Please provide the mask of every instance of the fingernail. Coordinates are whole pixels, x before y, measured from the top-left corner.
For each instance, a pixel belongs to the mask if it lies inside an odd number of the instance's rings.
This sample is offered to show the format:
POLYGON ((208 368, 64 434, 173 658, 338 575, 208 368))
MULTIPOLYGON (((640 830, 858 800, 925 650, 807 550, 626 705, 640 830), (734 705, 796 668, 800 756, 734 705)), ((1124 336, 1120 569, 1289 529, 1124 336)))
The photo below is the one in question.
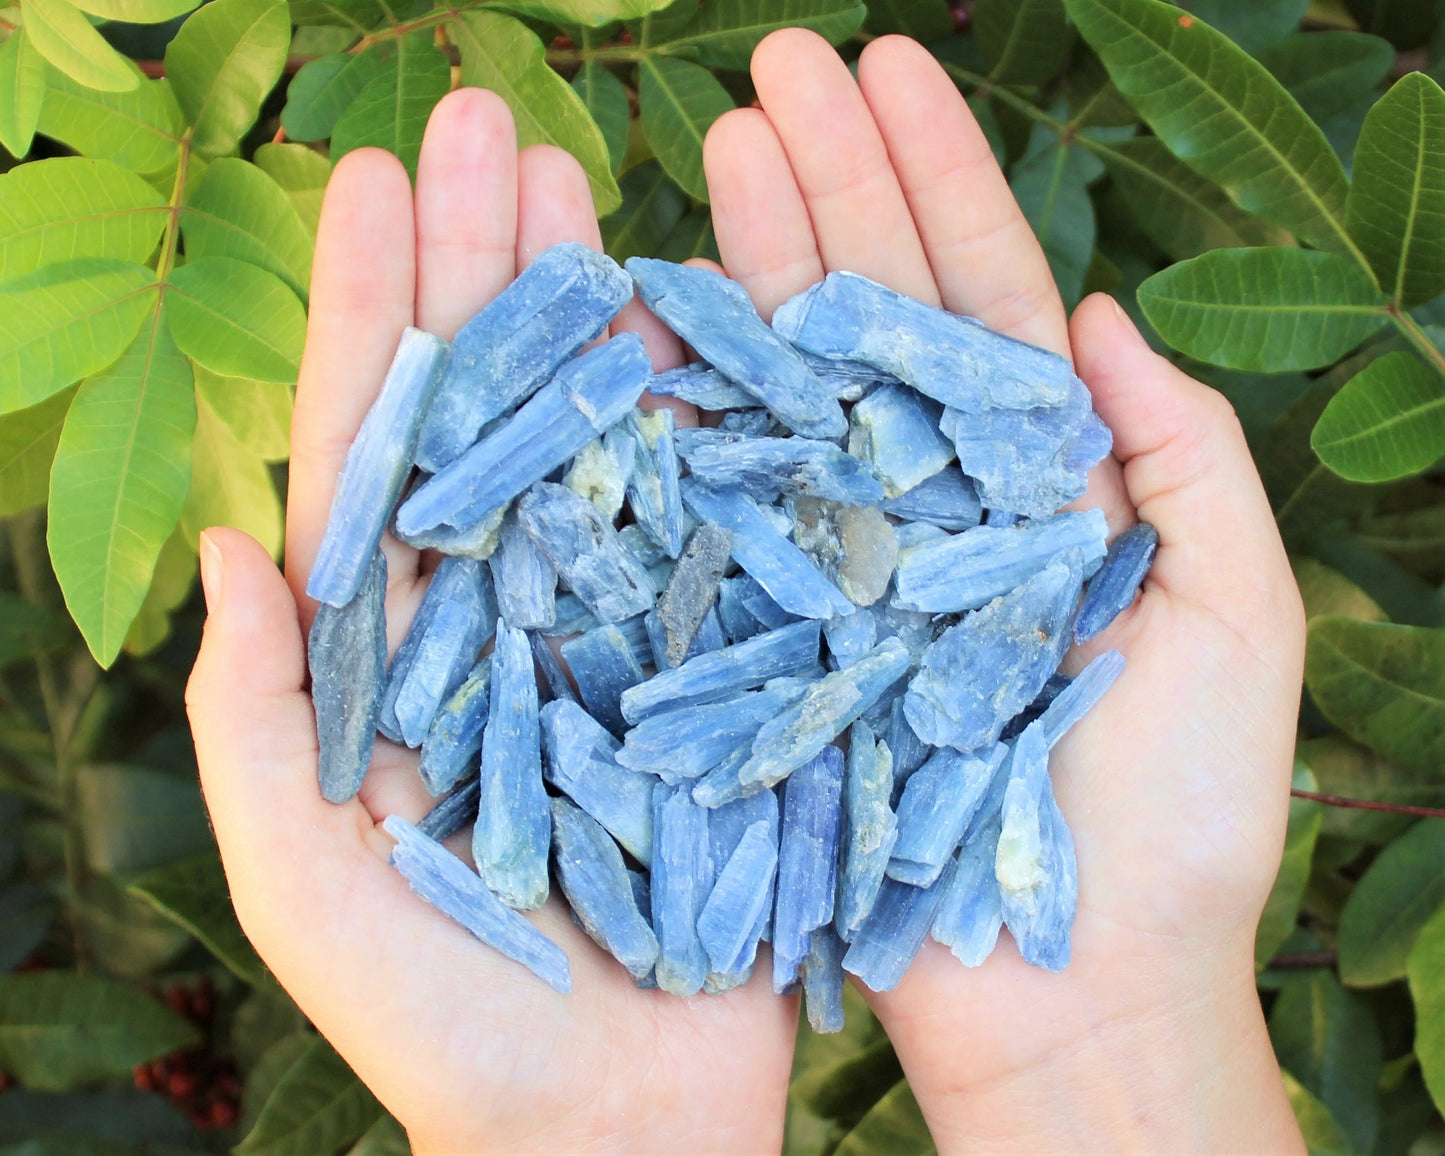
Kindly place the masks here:
POLYGON ((1111 298, 1116 316, 1124 328, 1137 340, 1143 344, 1144 340, 1133 320, 1117 301, 1111 298))
POLYGON ((199 556, 201 580, 208 613, 213 615, 219 607, 224 583, 224 565, 222 553, 206 532, 202 532, 199 538, 199 556))

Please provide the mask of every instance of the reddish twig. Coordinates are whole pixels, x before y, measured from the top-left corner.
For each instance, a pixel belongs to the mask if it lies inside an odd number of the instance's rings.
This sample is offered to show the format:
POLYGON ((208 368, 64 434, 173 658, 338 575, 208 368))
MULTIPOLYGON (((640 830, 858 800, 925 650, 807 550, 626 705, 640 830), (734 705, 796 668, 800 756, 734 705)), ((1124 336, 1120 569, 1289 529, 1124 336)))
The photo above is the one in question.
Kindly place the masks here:
POLYGON ((278 127, 276 132, 272 139, 272 143, 284 143, 287 139, 286 130, 282 127, 278 127))
POLYGON ((1445 818, 1445 808, 1436 808, 1399 804, 1392 804, 1311 792, 1297 789, 1291 789, 1291 796, 1318 802, 1327 806, 1342 808, 1367 810, 1429 818, 1445 818))

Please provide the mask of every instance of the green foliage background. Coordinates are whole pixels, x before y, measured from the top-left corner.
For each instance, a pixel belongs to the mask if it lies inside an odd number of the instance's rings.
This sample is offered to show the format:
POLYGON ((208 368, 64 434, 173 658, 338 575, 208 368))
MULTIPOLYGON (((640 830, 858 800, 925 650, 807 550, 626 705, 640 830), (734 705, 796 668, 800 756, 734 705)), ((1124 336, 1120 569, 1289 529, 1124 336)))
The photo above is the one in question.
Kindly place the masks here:
MULTIPOLYGON (((1431 76, 1445 61, 1438 0, 1189 0, 1187 11, 1153 0, 977 0, 962 14, 935 0, 471 0, 210 0, 23 0, 0 19, 0 355, 0 1069, 20 1086, 0 1093, 0 1153, 241 1151, 252 1153, 405 1152, 405 1137, 272 982, 235 924, 197 789, 180 696, 197 640, 196 534, 209 523, 237 524, 280 552, 284 463, 317 214, 332 160, 351 148, 379 144, 414 166, 428 110, 453 85, 493 87, 514 109, 522 142, 556 142, 584 163, 612 255, 715 256, 699 149, 709 123, 751 95, 745 68, 753 45, 777 26, 808 25, 853 55, 871 34, 900 31, 927 42, 971 101, 1071 305, 1094 288, 1114 292, 1156 345, 1233 400, 1257 456, 1311 616, 1295 787, 1397 806, 1445 807, 1445 94, 1431 76), (134 1066, 196 1046, 246 1082, 238 1125, 200 1131, 159 1095, 129 1086, 134 1066), (201 975, 214 981, 218 1011, 203 1036, 156 997, 157 985, 201 975)), ((1445 820, 1296 801, 1278 882, 1259 929, 1259 986, 1291 1096, 1313 1152, 1429 1156, 1445 1149, 1445 820)), ((790 1154, 930 1152, 928 1133, 877 1023, 855 1002, 842 1037, 801 1036, 787 1141, 790 1154)))

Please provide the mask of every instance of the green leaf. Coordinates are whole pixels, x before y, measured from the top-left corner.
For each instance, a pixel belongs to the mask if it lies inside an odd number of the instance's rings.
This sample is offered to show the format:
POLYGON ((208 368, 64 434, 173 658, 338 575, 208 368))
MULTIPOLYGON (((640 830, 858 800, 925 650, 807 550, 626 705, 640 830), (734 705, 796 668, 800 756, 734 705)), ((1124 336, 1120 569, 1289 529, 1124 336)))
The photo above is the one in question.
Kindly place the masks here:
POLYGON ((290 427, 293 405, 291 388, 283 384, 222 377, 197 365, 195 372, 197 396, 229 430, 239 443, 251 454, 265 462, 284 461, 289 454, 290 427))
POLYGON ((1190 0, 1185 6, 1192 13, 1227 36, 1247 52, 1256 54, 1286 37, 1298 28, 1309 6, 1309 0, 1267 0, 1255 3, 1242 3, 1237 0, 1190 0))
POLYGON ((85 12, 102 19, 129 23, 150 24, 166 22, 193 10, 201 0, 79 0, 77 6, 85 12))
MULTIPOLYGON (((1312 800, 1291 798, 1288 823, 1280 868, 1260 919, 1256 934, 1255 953, 1255 970, 1262 970, 1293 931, 1309 875, 1315 846, 1321 827, 1321 804, 1312 800)), ((1297 760, 1294 769, 1292 787, 1317 792, 1318 786, 1308 766, 1297 760)))
POLYGON ((936 1150, 919 1106, 905 1080, 898 1083, 872 1107, 834 1150, 834 1156, 931 1156, 936 1150))
POLYGON ((59 70, 86 87, 108 92, 123 92, 136 88, 138 75, 121 55, 110 46, 79 9, 67 0, 25 0, 23 11, 27 36, 41 55, 59 70))
POLYGON ((187 201, 182 220, 187 256, 190 260, 202 257, 231 257, 254 264, 282 278, 300 296, 306 295, 311 271, 312 240, 285 191, 256 165, 238 159, 222 158, 211 163, 187 201))
POLYGON ((338 119, 367 85, 387 64, 380 52, 367 51, 355 54, 339 53, 321 56, 306 62, 288 85, 286 104, 281 113, 282 126, 290 138, 297 141, 323 140, 330 136, 338 119))
POLYGON ((837 1121, 846 1127, 854 1127, 903 1077, 902 1069, 892 1044, 885 1037, 838 1060, 807 1069, 795 1078, 789 1089, 790 1099, 820 1118, 837 1121))
POLYGON ((1349 228, 1389 295, 1406 309, 1426 301, 1445 291, 1445 94, 1432 79, 1416 71, 1401 79, 1375 104, 1366 117, 1354 155, 1354 180, 1346 207, 1349 228))
POLYGON ((1415 1051, 1425 1082, 1438 1109, 1445 1112, 1445 905, 1442 905, 1424 926, 1407 960, 1407 973, 1414 1006, 1416 1026, 1415 1051))
POLYGON ((1348 382, 1330 402, 1313 431, 1310 444, 1325 465, 1342 477, 1355 482, 1384 482, 1421 472, 1445 454, 1445 379, 1412 353, 1399 351, 1378 358, 1348 382))
POLYGON ((411 1156, 411 1147, 404 1129, 391 1115, 384 1115, 371 1126, 348 1152, 346 1156, 411 1156))
MULTIPOLYGON (((1336 734, 1298 744, 1297 755, 1312 768, 1324 793, 1385 803, 1445 808, 1445 775, 1416 772, 1395 764, 1336 734)), ((1414 821, 1409 816, 1357 809, 1326 807, 1321 834, 1380 845, 1388 842, 1414 821)))
POLYGON ((1388 42, 1377 37, 1349 31, 1315 31, 1295 35, 1258 54, 1258 59, 1290 93, 1312 119, 1321 124, 1344 112, 1361 99, 1370 96, 1388 73, 1394 61, 1394 51, 1388 42))
POLYGON ((383 18, 383 10, 377 0, 290 0, 290 13, 293 22, 302 25, 340 26, 351 29, 358 34, 369 33, 383 18))
POLYGON ((606 141, 574 89, 546 64, 545 49, 537 36, 517 20, 484 10, 475 10, 464 13, 451 27, 461 54, 461 83, 492 89, 504 98, 516 120, 519 147, 545 142, 564 148, 578 159, 588 176, 596 212, 600 218, 618 209, 622 197, 612 173, 606 141))
POLYGON ((1353 1148, 1328 1108, 1287 1071, 1282 1073, 1287 1095, 1310 1156, 1353 1156, 1353 1148))
POLYGON ((189 484, 191 439, 196 414, 190 365, 173 343, 161 309, 153 302, 151 315, 125 353, 111 367, 84 380, 65 420, 52 468, 47 537, 51 559, 68 607, 98 662, 107 667, 114 660, 145 597, 159 553, 177 523, 189 484))
POLYGON ((94 872, 110 875, 126 872, 146 871, 180 858, 194 856, 214 847, 198 785, 192 776, 141 767, 104 764, 85 764, 77 770, 74 818, 82 833, 87 867, 94 872))
POLYGON ((1315 620, 1309 627, 1305 682, 1314 700, 1327 717, 1353 739, 1406 766, 1426 771, 1445 765, 1445 630, 1362 622, 1335 616, 1315 620))
POLYGON ((123 647, 131 656, 142 657, 158 648, 170 635, 172 614, 188 597, 198 573, 197 553, 187 543, 183 534, 178 530, 172 533, 160 551, 146 596, 127 634, 123 647))
POLYGON ((710 211, 705 205, 689 210, 677 223, 664 239, 657 252, 659 258, 679 263, 695 257, 703 257, 721 263, 713 228, 710 211))
POLYGON ((189 934, 158 913, 146 902, 128 893, 121 884, 108 875, 95 874, 87 876, 78 895, 66 895, 69 920, 78 930, 81 943, 94 959, 104 959, 107 973, 134 979, 151 975, 171 962, 193 942, 189 934))
POLYGON ((1445 820, 1422 819, 1384 848, 1352 891, 1341 914, 1338 931, 1339 968, 1342 980, 1353 987, 1371 987, 1393 982, 1406 974, 1408 955, 1426 922, 1445 902, 1445 820))
POLYGON ((1336 254, 1292 248, 1251 248, 1214 250, 1164 269, 1141 284, 1136 297, 1147 319, 1171 346, 1202 361, 1230 368, 1271 372, 1314 368, 1334 362, 1388 322, 1385 304, 1365 271, 1336 254))
POLYGON ((1100 174, 1099 161, 1077 145, 1064 145, 1058 136, 1043 126, 1036 127, 1029 151, 1010 175, 1010 188, 1045 253, 1066 308, 1072 309, 1081 299, 1084 280, 1094 249, 1097 222, 1086 185, 1100 174))
POLYGON ((1436 582, 1445 577, 1445 503, 1418 509, 1377 515, 1365 519, 1359 526, 1358 537, 1363 543, 1396 559, 1411 569, 1424 574, 1436 582))
POLYGON ((611 172, 615 175, 620 173, 626 151, 630 121, 630 107, 626 89, 620 80, 596 59, 587 59, 572 79, 572 86, 600 130, 607 147, 611 172))
POLYGON ((110 161, 71 157, 42 160, 18 166, 0 178, 0 280, 26 275, 45 265, 80 257, 94 257, 143 264, 153 252, 166 222, 165 200, 145 180, 110 161))
POLYGON ((291 143, 267 143, 258 148, 253 158, 255 164, 274 179, 287 194, 313 242, 319 220, 321 204, 332 166, 326 157, 303 145, 291 143))
POLYGON ((135 69, 136 85, 131 91, 115 93, 97 91, 77 83, 53 68, 46 68, 47 90, 40 113, 38 131, 67 145, 87 157, 112 161, 137 173, 153 173, 176 163, 182 126, 181 113, 167 79, 147 80, 135 69))
POLYGON ((236 1150, 246 1156, 308 1156, 320 1152, 331 1152, 358 1139, 383 1113, 380 1104, 322 1037, 311 1036, 305 1046, 296 1050, 291 1062, 277 1079, 253 1126, 236 1150))
POLYGON ((290 19, 286 0, 211 0, 192 15, 166 47, 165 70, 187 122, 192 126, 191 147, 204 158, 232 154, 256 119, 262 103, 282 73, 290 40, 290 19))
POLYGON ((274 556, 279 557, 283 534, 283 516, 281 505, 264 462, 242 444, 204 398, 198 396, 191 487, 179 522, 188 542, 195 548, 200 532, 211 526, 221 525, 239 528, 258 540, 274 556))
POLYGON ((69 641, 70 632, 61 617, 33 604, 15 594, 0 590, 0 649, 0 667, 18 660, 53 651, 69 641))
MULTIPOLYGON (((682 55, 708 67, 740 71, 747 71, 754 48, 773 31, 788 27, 807 27, 837 46, 857 31, 869 11, 883 18, 883 8, 876 3, 867 9, 857 0, 711 0, 697 9, 685 26, 651 42, 662 43, 669 54, 682 55)), ((931 10, 936 5, 930 2, 921 7, 931 10)), ((926 14, 919 27, 929 20, 926 14)))
POLYGON ((954 31, 951 12, 946 0, 875 0, 867 5, 867 29, 879 35, 898 33, 925 42, 943 38, 954 31))
POLYGON ((38 1093, 12 1089, 0 1103, 0 1144, 21 1146, 0 1149, 12 1156, 132 1156, 139 1151, 151 1156, 178 1150, 196 1153, 201 1147, 195 1128, 177 1108, 159 1094, 125 1086, 111 1086, 73 1093, 38 1093))
POLYGON ((277 277, 253 265, 225 257, 206 257, 186 264, 170 274, 167 310, 176 344, 198 363, 219 374, 276 382, 295 382, 305 330, 305 312, 295 294, 277 277))
POLYGON ((1346 8, 1362 30, 1387 39, 1398 49, 1404 51, 1424 46, 1430 39, 1438 24, 1437 5, 1431 0, 1344 0, 1346 8))
POLYGON ((1342 166, 1320 130, 1269 73, 1224 36, 1197 19, 1182 19, 1180 10, 1159 0, 1064 0, 1079 31, 1101 57, 1116 85, 1177 156, 1228 191, 1238 206, 1284 226, 1312 245, 1354 254, 1354 247, 1342 223, 1347 184, 1342 166))
POLYGON ((23 881, 5 887, 0 892, 0 972, 10 972, 23 962, 43 940, 56 916, 56 906, 46 890, 36 883, 23 881))
POLYGON ((668 6, 673 0, 498 0, 496 7, 534 20, 565 25, 578 25, 589 28, 596 28, 615 21, 639 19, 668 6))
POLYGON ((1061 0, 978 0, 974 7, 972 22, 991 80, 997 83, 1042 86, 1055 77, 1063 65, 1072 37, 1061 0))
POLYGON ((708 202, 708 191, 703 169, 702 146, 708 129, 717 118, 734 107, 733 99, 707 69, 685 61, 658 56, 644 56, 639 65, 640 85, 639 92, 641 125, 648 141, 665 170, 683 190, 698 201, 708 202))
POLYGON ((649 161, 629 171, 619 181, 623 197, 622 208, 602 222, 602 237, 606 253, 619 263, 634 255, 656 256, 669 232, 679 223, 688 206, 687 198, 672 182, 656 161, 649 161))
POLYGON ((48 495, 51 465, 67 411, 75 395, 75 390, 65 390, 31 407, 0 416, 0 517, 5 517, 45 502, 48 495))
POLYGON ((1328 615, 1339 615, 1367 621, 1384 621, 1387 616, 1374 600, 1359 587, 1337 571, 1313 558, 1305 557, 1291 557, 1291 564, 1303 601, 1307 620, 1328 615))
POLYGON ((377 64, 374 72, 336 120, 331 143, 332 162, 356 148, 371 146, 382 147, 397 155, 414 178, 426 122, 434 106, 450 89, 451 73, 447 59, 434 47, 431 31, 408 34, 397 41, 395 54, 377 64))
POLYGON ((16 1076, 28 1088, 57 1092, 106 1078, 128 1077, 133 1067, 197 1041, 193 1027, 129 984, 54 970, 0 977, 0 1067, 16 1076))
POLYGON ((302 1032, 306 1026, 306 1021, 289 997, 278 988, 255 989, 237 1009, 230 1026, 230 1045, 240 1071, 249 1076, 282 1038, 302 1032))
POLYGON ((115 360, 131 342, 147 313, 155 305, 154 272, 142 266, 113 260, 79 259, 51 265, 0 285, 0 413, 30 406, 115 360))
POLYGON ((32 138, 37 126, 45 91, 45 67, 43 58, 31 43, 22 26, 0 45, 0 143, 17 158, 22 158, 29 152, 32 138))
POLYGON ((132 881, 129 889, 196 937, 236 976, 253 987, 274 987, 274 981, 242 931, 233 910, 225 877, 219 861, 213 853, 168 863, 144 873, 132 881))

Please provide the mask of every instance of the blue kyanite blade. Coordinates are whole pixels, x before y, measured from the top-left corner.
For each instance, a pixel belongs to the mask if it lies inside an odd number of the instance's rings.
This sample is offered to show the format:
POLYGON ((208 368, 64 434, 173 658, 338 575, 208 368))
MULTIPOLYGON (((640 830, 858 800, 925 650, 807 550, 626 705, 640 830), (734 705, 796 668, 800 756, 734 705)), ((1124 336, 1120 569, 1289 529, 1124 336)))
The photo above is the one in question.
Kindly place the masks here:
POLYGON ((446 343, 432 335, 410 327, 405 331, 377 399, 368 412, 348 452, 332 502, 330 518, 308 580, 307 594, 320 602, 337 607, 345 606, 360 589, 411 467, 423 414, 441 375, 446 356, 446 343))
POLYGON ((747 828, 730 855, 723 863, 698 919, 698 933, 709 960, 711 971, 720 975, 730 975, 750 966, 772 894, 778 856, 776 827, 761 819, 747 828))
POLYGON ((594 820, 564 798, 551 799, 554 860, 559 884, 579 924, 597 942, 638 979, 650 973, 658 957, 658 944, 650 926, 638 908, 633 886, 620 852, 609 834, 594 820))
MULTIPOLYGON (((393 534, 401 541, 418 549, 433 549, 446 555, 482 560, 488 559, 497 548, 506 507, 500 507, 468 531, 458 531, 444 524, 417 534, 404 534, 392 523, 393 534)), ((419 475, 418 484, 430 475, 419 475)))
POLYGON ((637 457, 637 444, 631 432, 617 425, 600 438, 588 443, 572 460, 563 478, 563 484, 592 502, 602 516, 609 521, 615 520, 621 509, 637 457))
POLYGON ((676 449, 674 418, 671 409, 662 408, 646 414, 636 411, 627 419, 637 446, 634 468, 627 489, 628 501, 638 525, 670 558, 677 558, 682 548, 684 518, 679 486, 680 468, 676 449))
POLYGON ((1002 922, 1002 900, 995 873, 996 852, 1001 828, 1001 816, 995 811, 980 828, 970 834, 960 851, 957 867, 940 903, 932 928, 932 938, 948 947, 961 962, 970 967, 980 966, 993 951, 1002 922))
POLYGON ((627 689, 644 681, 645 676, 626 637, 616 625, 608 623, 562 643, 561 655, 571 671, 586 709, 611 732, 621 735, 627 727, 620 710, 621 695, 627 689))
POLYGON ((893 759, 887 744, 876 741, 872 730, 863 722, 855 722, 850 730, 844 801, 845 827, 842 835, 839 897, 835 923, 845 940, 861 924, 871 910, 897 838, 898 821, 889 804, 893 785, 893 759))
POLYGON ((579 243, 567 242, 543 251, 513 282, 457 332, 445 374, 430 406, 417 450, 417 462, 433 473, 459 457, 473 442, 484 425, 526 399, 567 360, 598 335, 632 295, 630 279, 613 261, 579 243))
POLYGON ((867 463, 887 496, 895 499, 919 486, 946 467, 954 458, 954 449, 938 429, 939 408, 905 386, 888 386, 874 391, 856 405, 851 412, 848 445, 850 455, 867 463))
POLYGON ((898 838, 887 870, 888 876, 919 886, 930 886, 957 848, 969 824, 977 812, 1009 749, 997 743, 984 759, 949 749, 939 750, 907 780, 898 808, 898 838))
POLYGON ((609 831, 630 854, 645 866, 650 862, 653 842, 652 793, 657 778, 625 768, 613 761, 618 741, 576 703, 558 699, 541 708, 540 717, 546 751, 546 780, 565 794, 609 831))
POLYGON ((386 647, 385 595, 388 571, 383 553, 376 551, 359 590, 345 606, 337 608, 322 602, 308 638, 308 658, 319 745, 319 778, 322 796, 334 803, 343 803, 356 795, 370 762, 385 685, 386 647))
POLYGON ((1118 651, 1111 650, 1099 655, 1049 703, 1038 719, 1049 747, 1053 747, 1071 727, 1086 715, 1113 684, 1124 669, 1125 660, 1118 651))
POLYGON ((418 832, 440 843, 472 823, 477 816, 480 800, 480 779, 473 776, 459 782, 446 792, 417 824, 418 832))
POLYGON ((845 946, 832 925, 825 925, 812 932, 809 951, 799 966, 799 978, 802 984, 806 1014, 811 1028, 816 1034, 840 1033, 845 1025, 843 998, 844 977, 842 963, 845 946))
POLYGON ((956 466, 948 466, 896 497, 883 502, 881 508, 886 513, 910 522, 924 523, 950 531, 963 531, 978 525, 982 516, 982 506, 974 486, 956 466))
POLYGON ((901 980, 917 954, 934 920, 939 904, 951 881, 956 862, 949 860, 938 880, 930 887, 922 888, 885 878, 870 913, 856 930, 843 960, 843 969, 859 978, 867 987, 876 992, 892 990, 901 980))
POLYGON ((698 918, 712 886, 708 839, 707 813, 691 801, 687 787, 674 788, 659 782, 654 789, 654 840, 651 867, 651 900, 653 925, 660 947, 655 979, 662 990, 678 995, 691 995, 700 990, 708 974, 709 961, 698 935, 698 918))
POLYGON ((731 382, 716 370, 701 362, 697 362, 656 374, 648 382, 648 392, 656 396, 668 396, 692 403, 701 409, 711 411, 739 410, 757 406, 757 399, 731 382))
POLYGON ((489 655, 478 662, 463 682, 441 705, 435 714, 422 747, 420 771, 423 782, 430 794, 437 796, 447 791, 471 768, 480 748, 490 705, 491 659, 489 655))
POLYGON ((520 629, 547 629, 555 624, 557 571, 517 521, 514 513, 506 518, 501 528, 497 547, 488 560, 500 613, 509 623, 520 629))
MULTIPOLYGON (((709 848, 714 879, 732 858, 748 828, 759 821, 766 824, 771 845, 776 853, 780 829, 780 810, 777 793, 765 790, 708 812, 709 848)), ((773 884, 776 878, 775 872, 767 890, 763 908, 750 932, 746 935, 741 952, 728 971, 710 971, 704 990, 715 994, 745 983, 751 978, 758 942, 769 938, 773 905, 773 884)), ((699 929, 702 936, 702 922, 700 918, 699 929)))
POLYGON ((402 504, 395 518, 399 534, 416 535, 445 524, 463 532, 477 525, 517 495, 561 465, 632 410, 646 383, 651 364, 639 337, 625 332, 564 364, 550 381, 511 417, 415 490, 402 504))
MULTIPOLYGON (((728 563, 732 544, 732 533, 711 522, 704 521, 694 529, 658 600, 655 613, 663 641, 663 660, 658 664, 660 668, 677 667, 688 657, 701 628, 711 615, 718 594, 720 579, 728 563)), ((726 644, 727 636, 719 620, 716 627, 722 639, 719 645, 704 645, 702 651, 717 649, 726 644)))
POLYGON ((399 689, 394 705, 396 719, 406 745, 414 748, 422 745, 437 710, 474 664, 480 641, 474 638, 474 617, 463 604, 448 599, 439 606, 417 650, 405 681, 399 689))
POLYGON ((520 915, 502 904, 461 860, 397 815, 386 818, 383 827, 398 842, 392 853, 391 864, 404 876, 414 892, 496 950, 521 963, 555 989, 564 994, 571 991, 570 967, 564 951, 520 915))
POLYGON ((791 775, 784 792, 779 857, 777 894, 773 930, 773 988, 780 994, 798 980, 798 968, 809 951, 813 931, 831 922, 834 910, 843 789, 844 757, 837 747, 827 746, 791 775))
POLYGON ((869 652, 877 641, 877 618, 867 610, 860 610, 852 615, 830 619, 824 623, 824 634, 828 650, 830 667, 836 670, 851 665, 869 652))
POLYGON ((992 407, 1023 409, 1064 403, 1074 376, 1067 362, 1056 354, 989 330, 970 318, 961 317, 905 297, 856 273, 834 272, 775 311, 772 327, 782 336, 814 354, 863 362, 892 374, 928 397, 971 413, 992 407))
POLYGON ((636 256, 625 263, 645 304, 707 362, 766 406, 780 421, 803 436, 829 438, 843 435, 847 426, 840 406, 794 348, 779 339, 757 313, 744 287, 717 272, 636 256))
POLYGON ((713 489, 737 485, 758 501, 774 502, 780 494, 811 496, 857 505, 869 505, 882 500, 883 489, 866 464, 830 442, 799 437, 779 438, 732 434, 713 429, 698 428, 677 431, 678 451, 688 464, 692 475, 713 489))
POLYGON ((1140 522, 1120 534, 1111 545, 1101 567, 1090 581, 1080 607, 1075 629, 1075 641, 1084 642, 1096 636, 1108 627, 1119 614, 1128 609, 1151 566, 1158 544, 1158 533, 1150 523, 1140 522))

